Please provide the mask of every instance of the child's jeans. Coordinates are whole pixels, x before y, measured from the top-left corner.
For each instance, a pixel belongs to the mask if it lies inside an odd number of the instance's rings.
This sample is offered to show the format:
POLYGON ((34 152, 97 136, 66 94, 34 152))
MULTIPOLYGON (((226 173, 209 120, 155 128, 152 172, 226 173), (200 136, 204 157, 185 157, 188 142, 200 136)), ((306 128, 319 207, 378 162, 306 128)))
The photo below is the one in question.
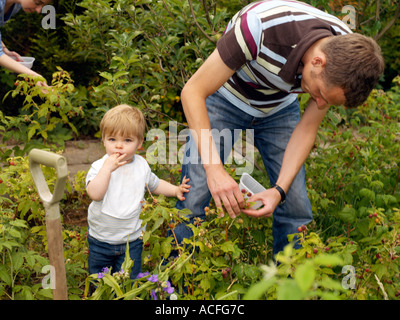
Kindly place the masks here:
MULTIPOLYGON (((89 245, 89 257, 88 261, 89 267, 89 274, 92 274, 102 272, 104 267, 112 268, 111 274, 120 271, 125 258, 126 244, 114 245, 99 241, 88 234, 87 238, 89 245)), ((135 262, 131 270, 130 278, 134 280, 141 271, 141 257, 143 245, 143 242, 140 238, 129 243, 129 250, 130 258, 135 262)))

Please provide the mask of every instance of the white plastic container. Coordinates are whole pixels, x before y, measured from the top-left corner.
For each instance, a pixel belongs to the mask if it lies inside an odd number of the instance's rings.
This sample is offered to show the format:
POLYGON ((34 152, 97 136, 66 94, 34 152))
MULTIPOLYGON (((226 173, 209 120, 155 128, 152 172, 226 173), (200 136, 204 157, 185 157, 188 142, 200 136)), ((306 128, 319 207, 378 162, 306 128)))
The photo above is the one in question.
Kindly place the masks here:
MULTIPOLYGON (((25 66, 26 67, 30 69, 31 69, 35 60, 35 58, 33 57, 21 56, 22 61, 16 61, 18 62, 25 66)), ((13 57, 11 57, 15 60, 17 60, 13 57)))
MULTIPOLYGON (((244 197, 246 200, 251 197, 251 195, 258 193, 259 193, 266 190, 263 186, 250 175, 247 173, 243 173, 240 180, 239 186, 240 190, 245 190, 244 197), (249 196, 248 193, 252 193, 249 196)), ((250 208, 253 209, 257 209, 262 206, 262 202, 260 201, 256 201, 254 205, 250 208)))

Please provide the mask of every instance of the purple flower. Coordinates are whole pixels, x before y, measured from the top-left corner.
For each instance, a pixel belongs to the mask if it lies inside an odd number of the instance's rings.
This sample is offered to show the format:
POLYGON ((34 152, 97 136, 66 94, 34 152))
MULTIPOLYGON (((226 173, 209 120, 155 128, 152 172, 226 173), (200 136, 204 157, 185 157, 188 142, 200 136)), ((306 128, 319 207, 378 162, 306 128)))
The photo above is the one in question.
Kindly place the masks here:
POLYGON ((100 272, 98 274, 98 279, 102 279, 104 277, 104 273, 100 272))
POLYGON ((157 300, 157 296, 154 290, 150 290, 152 291, 150 293, 153 300, 157 300))
POLYGON ((158 276, 157 274, 155 275, 151 275, 148 279, 148 281, 155 283, 158 282, 158 276))
POLYGON ((172 287, 170 282, 168 281, 166 281, 165 284, 165 286, 163 286, 163 291, 168 292, 166 293, 172 294, 174 292, 174 288, 172 287))
POLYGON ((149 275, 149 272, 145 272, 145 273, 140 272, 137 276, 136 278, 139 279, 145 277, 149 275))
POLYGON ((174 288, 172 287, 166 287, 168 288, 164 288, 163 290, 170 294, 172 294, 174 292, 174 288))
POLYGON ((103 273, 108 273, 109 269, 108 267, 104 267, 102 270, 103 273))

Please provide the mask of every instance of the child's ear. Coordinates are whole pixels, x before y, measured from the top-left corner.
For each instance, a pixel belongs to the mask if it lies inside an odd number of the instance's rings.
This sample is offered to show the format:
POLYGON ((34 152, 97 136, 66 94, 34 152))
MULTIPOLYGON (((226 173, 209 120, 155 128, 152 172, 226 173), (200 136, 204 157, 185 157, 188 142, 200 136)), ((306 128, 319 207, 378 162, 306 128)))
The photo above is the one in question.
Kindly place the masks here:
POLYGON ((144 139, 143 137, 140 141, 137 149, 140 149, 141 148, 144 141, 144 139))

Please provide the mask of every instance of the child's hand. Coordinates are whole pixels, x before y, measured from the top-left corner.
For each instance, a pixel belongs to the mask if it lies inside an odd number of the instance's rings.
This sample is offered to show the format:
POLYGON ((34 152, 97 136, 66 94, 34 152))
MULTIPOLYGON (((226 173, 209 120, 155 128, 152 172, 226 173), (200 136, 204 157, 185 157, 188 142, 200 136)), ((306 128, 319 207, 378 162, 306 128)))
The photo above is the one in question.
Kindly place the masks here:
POLYGON ((178 185, 176 197, 181 201, 185 200, 184 193, 188 193, 191 186, 186 183, 190 181, 190 180, 188 177, 187 179, 185 175, 182 181, 182 183, 179 187, 178 185))
POLYGON ((115 171, 118 168, 122 166, 128 162, 129 161, 123 161, 124 157, 125 159, 125 154, 115 153, 111 155, 104 161, 103 168, 110 171, 111 172, 115 171))

